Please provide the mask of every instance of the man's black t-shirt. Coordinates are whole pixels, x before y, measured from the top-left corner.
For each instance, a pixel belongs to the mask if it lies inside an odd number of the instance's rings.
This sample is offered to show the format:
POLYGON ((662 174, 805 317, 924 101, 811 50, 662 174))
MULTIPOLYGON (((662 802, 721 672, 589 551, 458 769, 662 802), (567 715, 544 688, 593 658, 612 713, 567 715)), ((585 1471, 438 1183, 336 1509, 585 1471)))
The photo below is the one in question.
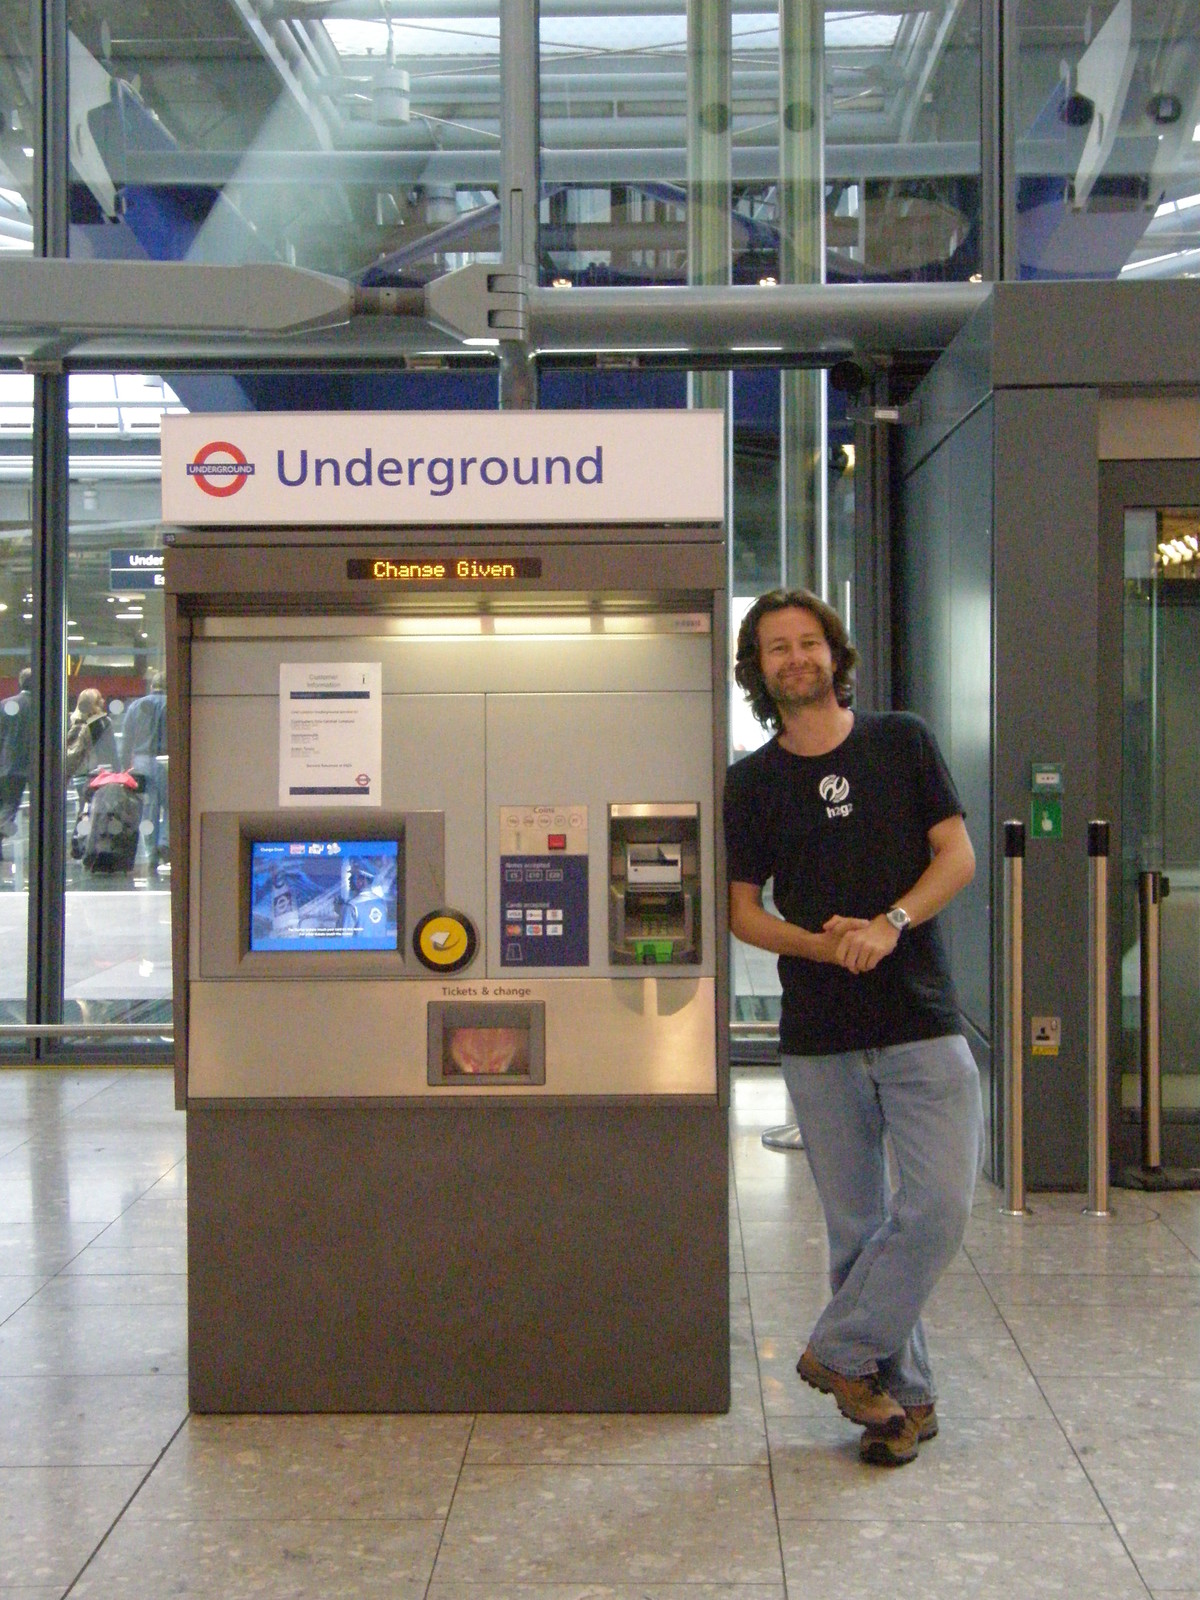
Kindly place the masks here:
MULTIPOLYGON (((783 749, 776 738, 728 769, 724 804, 728 880, 760 886, 772 878, 774 903, 785 920, 817 933, 832 914, 872 918, 902 898, 929 865, 928 830, 964 810, 931 732, 918 717, 903 712, 883 715, 857 712, 851 734, 830 753, 802 758, 783 749)), ((836 965, 781 955, 778 965, 782 987, 781 1050, 787 1054, 813 1055, 879 1047, 958 1032, 961 1026, 944 948, 934 919, 904 931, 893 953, 868 973, 854 974, 836 965)))

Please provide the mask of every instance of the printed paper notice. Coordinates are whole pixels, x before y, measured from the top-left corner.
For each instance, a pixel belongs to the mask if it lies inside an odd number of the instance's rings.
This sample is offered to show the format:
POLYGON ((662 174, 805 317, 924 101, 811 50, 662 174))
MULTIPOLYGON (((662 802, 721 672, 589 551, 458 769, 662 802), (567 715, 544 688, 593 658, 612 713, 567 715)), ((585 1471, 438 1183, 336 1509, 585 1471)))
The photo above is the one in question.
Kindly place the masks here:
POLYGON ((381 806, 382 749, 382 675, 380 662, 358 663, 280 663, 280 701, 279 806, 381 806))

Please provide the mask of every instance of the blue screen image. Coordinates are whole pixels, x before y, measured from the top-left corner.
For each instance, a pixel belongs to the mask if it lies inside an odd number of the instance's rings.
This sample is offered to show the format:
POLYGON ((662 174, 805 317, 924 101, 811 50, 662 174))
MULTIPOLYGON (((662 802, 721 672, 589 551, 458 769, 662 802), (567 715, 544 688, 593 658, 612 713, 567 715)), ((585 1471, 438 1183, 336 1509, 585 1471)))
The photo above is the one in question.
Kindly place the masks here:
POLYGON ((394 951, 398 948, 397 845, 395 840, 311 840, 303 841, 253 841, 251 852, 251 952, 394 951))

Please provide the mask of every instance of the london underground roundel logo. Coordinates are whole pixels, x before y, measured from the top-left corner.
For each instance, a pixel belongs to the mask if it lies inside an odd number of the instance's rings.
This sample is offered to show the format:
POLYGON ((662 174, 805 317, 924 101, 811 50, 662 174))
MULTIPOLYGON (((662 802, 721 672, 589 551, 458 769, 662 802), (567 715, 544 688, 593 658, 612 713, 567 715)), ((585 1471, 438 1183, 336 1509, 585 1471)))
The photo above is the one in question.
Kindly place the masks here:
POLYGON ((238 446, 228 441, 212 441, 202 447, 187 466, 187 474, 205 494, 215 497, 227 497, 236 493, 243 487, 247 478, 254 474, 254 466, 238 446))

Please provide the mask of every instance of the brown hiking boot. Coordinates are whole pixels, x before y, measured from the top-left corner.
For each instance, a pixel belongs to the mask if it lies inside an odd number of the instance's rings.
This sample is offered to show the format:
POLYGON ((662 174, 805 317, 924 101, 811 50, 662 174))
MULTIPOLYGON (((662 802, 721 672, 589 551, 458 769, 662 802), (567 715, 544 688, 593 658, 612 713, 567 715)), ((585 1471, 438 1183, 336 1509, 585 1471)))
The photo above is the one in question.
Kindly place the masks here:
POLYGON ((904 1408, 908 1418, 916 1423, 920 1442, 925 1442, 937 1436, 939 1428, 935 1405, 933 1402, 904 1408))
POLYGON ((870 1429, 877 1436, 888 1436, 902 1432, 908 1420, 904 1408, 884 1391, 877 1373, 854 1377, 845 1376, 824 1365, 814 1354, 810 1345, 802 1354, 797 1365, 797 1372, 807 1384, 833 1397, 841 1413, 850 1420, 870 1429))
POLYGON ((897 1433, 885 1433, 869 1428, 864 1431, 860 1443, 860 1460, 869 1465, 895 1467, 910 1463, 917 1458, 919 1451, 920 1427, 911 1408, 905 1416, 901 1430, 897 1433))

